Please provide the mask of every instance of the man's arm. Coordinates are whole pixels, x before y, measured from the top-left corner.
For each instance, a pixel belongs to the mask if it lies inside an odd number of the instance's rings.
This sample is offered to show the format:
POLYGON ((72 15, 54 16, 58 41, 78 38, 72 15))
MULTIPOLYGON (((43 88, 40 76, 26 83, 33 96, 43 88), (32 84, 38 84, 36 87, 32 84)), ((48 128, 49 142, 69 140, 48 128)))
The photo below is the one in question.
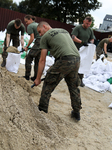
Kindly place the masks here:
POLYGON ((79 43, 85 46, 88 46, 87 42, 83 41, 79 39, 74 35, 72 35, 72 38, 74 42, 79 43))
POLYGON ((24 36, 21 36, 21 45, 23 49, 24 47, 24 36))
POLYGON ((26 52, 28 49, 28 48, 33 41, 34 39, 34 34, 32 34, 34 33, 30 34, 30 39, 26 47, 24 48, 26 52))
POLYGON ((37 76, 34 82, 36 86, 40 84, 41 82, 41 78, 45 65, 47 52, 47 49, 42 49, 41 52, 41 54, 38 67, 38 71, 37 76))
POLYGON ((72 38, 74 42, 82 44, 81 43, 83 42, 74 35, 72 35, 72 38))
POLYGON ((10 39, 10 34, 6 34, 6 47, 10 46, 9 45, 10 39))
POLYGON ((104 51, 106 55, 107 53, 107 43, 104 43, 104 51))

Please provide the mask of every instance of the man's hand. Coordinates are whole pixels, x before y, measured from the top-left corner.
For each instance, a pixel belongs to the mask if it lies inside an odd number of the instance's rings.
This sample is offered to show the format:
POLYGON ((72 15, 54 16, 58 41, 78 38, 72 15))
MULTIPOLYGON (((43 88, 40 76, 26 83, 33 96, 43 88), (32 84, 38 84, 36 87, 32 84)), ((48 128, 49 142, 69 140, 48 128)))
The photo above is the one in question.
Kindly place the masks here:
POLYGON ((83 41, 82 42, 83 46, 88 46, 88 43, 83 41))
POLYGON ((28 48, 29 47, 25 47, 24 49, 27 53, 28 48))
POLYGON ((108 55, 105 53, 106 54, 104 54, 107 59, 108 55))
POLYGON ((40 79, 35 79, 34 84, 36 85, 34 86, 38 86, 41 82, 41 79, 39 80, 40 79))
POLYGON ((5 52, 6 51, 8 47, 6 45, 4 48, 5 52))

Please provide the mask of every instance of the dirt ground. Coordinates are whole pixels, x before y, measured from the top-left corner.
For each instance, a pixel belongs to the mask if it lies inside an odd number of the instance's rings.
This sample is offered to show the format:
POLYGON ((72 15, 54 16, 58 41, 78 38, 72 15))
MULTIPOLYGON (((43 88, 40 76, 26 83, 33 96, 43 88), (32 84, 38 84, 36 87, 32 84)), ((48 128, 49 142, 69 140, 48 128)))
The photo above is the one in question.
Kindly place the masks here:
MULTIPOLYGON (((25 72, 24 65, 20 64, 18 73, 16 74, 8 71, 0 66, 0 150, 111 150, 112 148, 112 109, 108 108, 108 107, 112 101, 112 93, 108 92, 104 93, 99 93, 93 90, 86 87, 78 87, 80 88, 82 104, 81 117, 81 121, 77 122, 72 118, 70 117, 71 109, 72 111, 71 104, 68 89, 64 80, 61 81, 52 94, 49 105, 49 111, 47 114, 38 110, 37 105, 38 105, 42 87, 43 82, 38 86, 31 89, 31 85, 34 83, 30 80, 28 81, 23 78, 24 72, 25 72)), ((110 52, 108 60, 112 61, 110 52)), ((0 65, 2 60, 0 56, 0 65)), ((33 69, 32 71, 32 77, 33 75, 33 69)))

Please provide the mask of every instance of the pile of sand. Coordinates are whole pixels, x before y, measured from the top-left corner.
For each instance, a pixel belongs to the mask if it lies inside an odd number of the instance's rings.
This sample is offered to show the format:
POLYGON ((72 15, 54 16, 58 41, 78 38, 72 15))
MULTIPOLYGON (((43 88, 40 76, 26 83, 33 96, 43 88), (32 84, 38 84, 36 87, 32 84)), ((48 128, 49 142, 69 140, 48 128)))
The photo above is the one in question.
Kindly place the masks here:
MULTIPOLYGON (((15 148, 18 150, 27 149, 32 150, 36 149, 34 150, 52 149, 52 147, 57 147, 63 145, 64 141, 65 143, 67 142, 65 138, 66 137, 63 137, 64 132, 63 131, 59 132, 58 125, 61 129, 62 127, 64 122, 61 122, 61 126, 52 122, 53 121, 46 117, 47 115, 39 111, 36 104, 32 101, 34 100, 30 97, 31 89, 33 91, 27 83, 25 79, 15 77, 15 78, 7 73, 9 72, 4 69, 0 69, 0 104, 1 102, 0 109, 0 136, 1 134, 0 141, 0 147, 1 149, 10 150, 15 150, 15 148)), ((38 88, 37 89, 37 93, 33 92, 37 97, 37 99, 39 99, 38 88)))
POLYGON ((112 146, 112 120, 111 113, 112 115, 112 110, 107 107, 112 101, 112 93, 107 92, 103 94, 97 92, 87 88, 87 87, 82 88, 80 87, 82 103, 81 118, 80 122, 76 122, 70 117, 71 109, 72 111, 70 100, 69 93, 66 85, 63 79, 52 94, 50 101, 48 114, 39 111, 37 107, 39 100, 42 86, 42 82, 38 87, 30 88, 33 83, 31 80, 28 81, 21 77, 17 77, 24 75, 24 65, 20 65, 19 70, 17 74, 9 72, 4 68, 0 68, 0 150, 107 150, 111 150, 112 146))

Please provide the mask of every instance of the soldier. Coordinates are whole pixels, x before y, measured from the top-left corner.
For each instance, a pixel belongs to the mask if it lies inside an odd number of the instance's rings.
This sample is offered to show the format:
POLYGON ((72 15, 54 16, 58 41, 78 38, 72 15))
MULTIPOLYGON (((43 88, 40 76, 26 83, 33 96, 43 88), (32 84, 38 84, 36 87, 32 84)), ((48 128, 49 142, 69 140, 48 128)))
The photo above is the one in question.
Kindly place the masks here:
POLYGON ((71 38, 69 33, 66 30, 58 28, 51 28, 51 27, 47 22, 41 21, 43 22, 40 22, 37 28, 37 30, 42 37, 40 42, 41 54, 39 62, 37 77, 34 82, 36 86, 40 84, 41 82, 41 78, 45 65, 46 57, 47 53, 47 49, 49 49, 51 54, 51 55, 55 57, 55 61, 54 65, 50 67, 50 68, 47 72, 43 86, 40 99, 38 108, 39 108, 40 111, 44 111, 46 114, 48 111, 49 100, 51 95, 51 94, 55 88, 63 78, 64 78, 69 90, 71 99, 71 104, 73 109, 71 113, 71 117, 73 117, 77 120, 80 120, 80 114, 81 104, 80 91, 78 88, 78 84, 79 80, 78 75, 78 71, 80 63, 80 58, 79 53, 71 38))
POLYGON ((38 23, 35 22, 35 18, 36 19, 34 16, 30 15, 26 15, 24 18, 25 23, 29 26, 27 26, 27 31, 30 36, 30 39, 26 47, 25 46, 25 51, 27 51, 29 46, 30 46, 30 44, 34 41, 34 45, 33 46, 26 57, 25 68, 25 74, 24 78, 27 80, 29 80, 29 79, 31 72, 31 64, 34 58, 34 76, 30 79, 34 81, 35 80, 37 75, 38 65, 39 60, 41 51, 40 50, 39 48, 40 44, 40 37, 38 32, 37 31, 37 27, 38 23), (35 42, 34 40, 35 39, 35 42))
POLYGON ((8 55, 6 51, 9 46, 11 39, 12 41, 13 46, 17 48, 20 44, 19 37, 19 33, 21 30, 21 45, 23 49, 24 47, 24 37, 25 27, 21 21, 21 20, 17 18, 16 20, 12 20, 12 21, 8 23, 7 28, 6 36, 4 42, 4 50, 2 54, 3 61, 1 65, 3 67, 5 67, 6 63, 6 59, 8 55))
MULTIPOLYGON (((97 61, 100 57, 100 55, 104 53, 105 57, 107 58, 108 57, 107 52, 107 45, 112 42, 112 37, 110 38, 105 38, 100 41, 96 48, 96 59, 97 61)), ((103 60, 103 59, 102 58, 102 60, 103 60)))
MULTIPOLYGON (((87 42, 88 43, 89 42, 94 43, 94 35, 92 29, 91 30, 90 26, 92 22, 92 21, 91 17, 87 16, 83 21, 83 24, 81 25, 76 26, 73 30, 71 34, 72 34, 72 38, 75 44, 78 49, 79 50, 81 46, 88 46, 87 42)), ((82 80, 83 78, 83 74, 79 74, 79 76, 81 80, 81 85, 79 86, 84 87, 85 86, 82 80)))

